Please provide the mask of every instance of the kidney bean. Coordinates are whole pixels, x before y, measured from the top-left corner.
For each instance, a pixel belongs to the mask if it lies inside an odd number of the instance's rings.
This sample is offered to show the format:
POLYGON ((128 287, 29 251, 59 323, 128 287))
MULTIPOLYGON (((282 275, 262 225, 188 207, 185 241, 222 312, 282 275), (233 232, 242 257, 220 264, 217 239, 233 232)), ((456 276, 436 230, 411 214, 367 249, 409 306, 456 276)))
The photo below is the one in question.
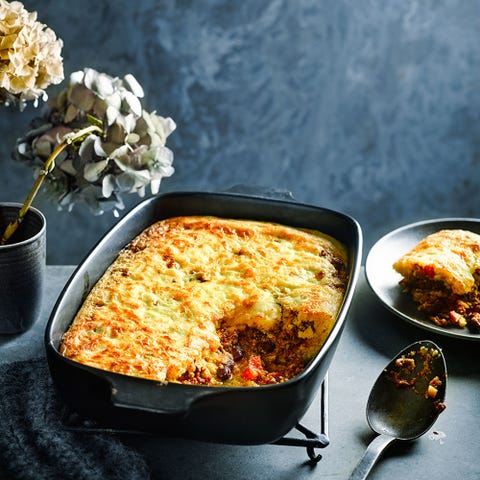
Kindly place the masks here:
POLYGON ((232 376, 232 371, 230 366, 228 365, 221 365, 217 370, 217 376, 221 381, 225 381, 231 378, 232 376))

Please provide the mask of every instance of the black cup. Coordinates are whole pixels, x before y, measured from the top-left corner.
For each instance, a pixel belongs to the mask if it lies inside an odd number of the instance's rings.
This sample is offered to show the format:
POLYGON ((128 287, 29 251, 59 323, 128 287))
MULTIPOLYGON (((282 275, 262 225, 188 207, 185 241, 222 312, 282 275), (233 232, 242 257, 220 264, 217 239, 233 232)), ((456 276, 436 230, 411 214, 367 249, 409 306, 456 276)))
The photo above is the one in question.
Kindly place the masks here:
MULTIPOLYGON (((46 220, 42 213, 37 209, 30 207, 21 224, 5 245, 0 245, 0 334, 7 334, 20 333, 29 329, 40 315, 44 290, 46 263, 46 220)), ((22 205, 14 203, 0 203, 0 238, 9 223, 15 219, 22 205)))

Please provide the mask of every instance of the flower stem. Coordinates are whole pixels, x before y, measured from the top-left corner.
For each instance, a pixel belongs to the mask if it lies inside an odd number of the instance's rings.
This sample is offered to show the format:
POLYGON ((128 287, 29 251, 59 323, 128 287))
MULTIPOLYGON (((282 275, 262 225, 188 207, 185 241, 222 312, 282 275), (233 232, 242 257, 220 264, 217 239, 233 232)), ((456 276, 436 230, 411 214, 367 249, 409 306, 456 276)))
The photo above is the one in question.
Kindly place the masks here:
POLYGON ((92 125, 75 132, 71 133, 64 136, 61 143, 54 149, 47 159, 42 169, 39 173, 33 186, 23 204, 16 217, 6 228, 0 240, 0 245, 5 245, 9 239, 17 229, 23 220, 42 184, 45 178, 55 167, 55 160, 60 153, 67 147, 75 142, 80 141, 80 143, 89 135, 94 132, 102 133, 102 129, 96 125, 92 125))

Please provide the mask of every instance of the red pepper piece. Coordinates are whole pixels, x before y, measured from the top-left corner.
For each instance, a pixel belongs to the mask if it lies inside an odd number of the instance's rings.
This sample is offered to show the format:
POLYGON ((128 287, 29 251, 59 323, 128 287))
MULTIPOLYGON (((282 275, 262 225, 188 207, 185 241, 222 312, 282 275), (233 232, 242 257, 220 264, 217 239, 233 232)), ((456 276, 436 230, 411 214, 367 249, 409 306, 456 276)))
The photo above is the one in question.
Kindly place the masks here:
POLYGON ((256 355, 251 357, 250 358, 247 366, 241 375, 243 379, 248 380, 256 380, 260 375, 263 369, 263 364, 260 356, 256 355))
POLYGON ((435 271, 433 266, 431 265, 427 265, 423 267, 423 271, 424 275, 431 279, 433 279, 435 275, 435 271))

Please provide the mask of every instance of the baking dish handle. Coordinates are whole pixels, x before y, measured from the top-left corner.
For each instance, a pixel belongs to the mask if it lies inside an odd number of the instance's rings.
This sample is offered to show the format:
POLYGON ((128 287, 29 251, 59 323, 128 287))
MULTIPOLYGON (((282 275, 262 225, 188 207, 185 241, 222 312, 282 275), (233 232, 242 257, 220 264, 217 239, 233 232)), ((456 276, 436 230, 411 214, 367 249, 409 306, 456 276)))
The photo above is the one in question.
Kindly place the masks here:
POLYGON ((278 188, 272 187, 267 187, 256 185, 237 184, 227 188, 222 191, 228 193, 240 194, 247 195, 251 195, 262 198, 266 199, 289 200, 294 200, 294 196, 289 190, 285 189, 278 188))
POLYGON ((171 383, 157 383, 150 380, 127 376, 116 375, 115 377, 110 377, 109 381, 111 385, 111 401, 114 407, 118 407, 124 409, 131 409, 168 415, 181 416, 187 415, 191 409, 194 403, 208 393, 202 390, 198 391, 195 387, 171 383))

